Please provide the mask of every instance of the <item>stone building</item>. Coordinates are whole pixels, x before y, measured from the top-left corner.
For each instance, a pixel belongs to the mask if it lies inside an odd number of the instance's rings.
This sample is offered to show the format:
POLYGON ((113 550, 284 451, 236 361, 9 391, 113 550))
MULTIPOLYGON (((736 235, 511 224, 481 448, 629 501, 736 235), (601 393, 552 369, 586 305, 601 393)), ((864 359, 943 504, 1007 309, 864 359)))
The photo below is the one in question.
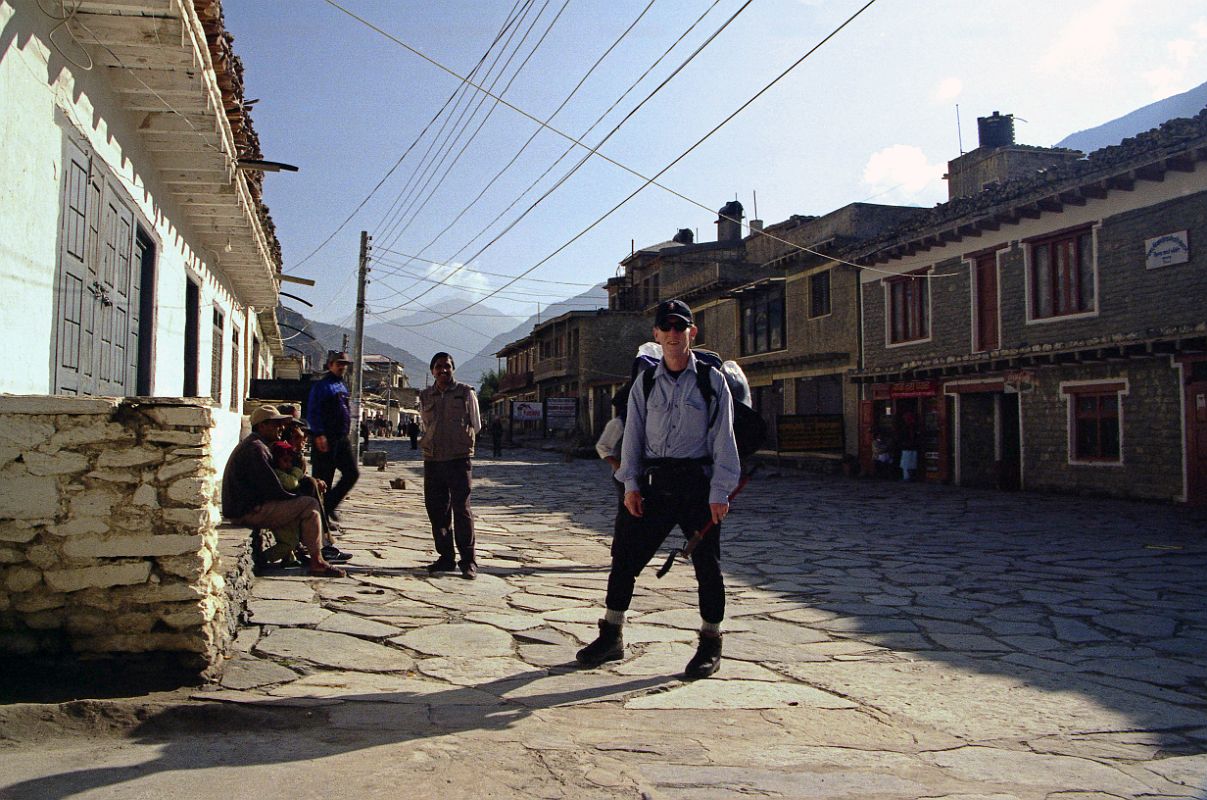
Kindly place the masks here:
POLYGON ((857 365, 859 335, 856 267, 832 259, 835 250, 872 238, 887 228, 918 215, 919 209, 855 203, 820 217, 795 216, 781 223, 754 229, 746 239, 746 259, 757 268, 756 280, 715 296, 701 304, 702 317, 711 331, 701 343, 739 362, 751 383, 754 405, 769 425, 768 448, 794 454, 798 460, 835 460, 856 452, 858 402, 847 381, 847 373, 857 365))
POLYGON ((249 380, 271 376, 274 357, 284 352, 274 312, 279 291, 280 250, 260 194, 264 162, 242 95, 242 66, 230 47, 217 0, 84 0, 66 5, 67 19, 50 16, 47 4, 16 0, 0 11, 0 79, 5 138, 0 164, 0 219, 4 220, 4 245, 0 249, 0 335, 21 363, 0 379, 0 489, 0 653, 167 651, 202 669, 217 667, 231 626, 217 554, 215 495, 220 467, 240 437, 249 380))
POLYGON ((513 430, 537 431, 546 428, 574 431, 588 439, 597 436, 612 414, 610 403, 613 391, 627 380, 632 358, 639 344, 649 339, 648 323, 634 312, 612 312, 601 309, 570 311, 535 326, 529 336, 507 345, 495 355, 507 360, 494 401, 496 412, 505 419, 517 403, 541 403, 545 417, 541 422, 531 418, 531 404, 510 415, 513 430), (572 404, 558 404, 559 400, 571 400, 572 404), (564 410, 573 417, 558 416, 564 410))
POLYGON ((980 148, 948 164, 952 199, 867 245, 846 250, 842 256, 866 266, 860 277, 863 353, 856 374, 861 399, 860 456, 870 469, 873 435, 918 437, 924 479, 976 486, 1066 491, 1197 502, 1207 501, 1207 332, 1207 166, 1207 114, 1179 120, 1083 157, 1068 151, 1024 148, 983 129, 980 148))

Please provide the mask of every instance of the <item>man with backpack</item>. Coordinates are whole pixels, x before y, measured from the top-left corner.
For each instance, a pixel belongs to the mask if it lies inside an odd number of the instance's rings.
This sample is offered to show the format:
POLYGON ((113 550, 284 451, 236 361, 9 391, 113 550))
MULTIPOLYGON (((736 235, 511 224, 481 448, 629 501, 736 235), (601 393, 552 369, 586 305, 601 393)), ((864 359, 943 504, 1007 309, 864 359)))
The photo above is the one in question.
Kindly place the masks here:
POLYGON ((578 663, 591 667, 624 657, 622 628, 638 576, 676 525, 688 536, 712 524, 693 553, 702 622, 698 649, 683 673, 691 680, 715 674, 721 661, 721 628, 725 607, 724 585, 720 567, 720 524, 729 511, 729 496, 740 481, 740 461, 733 429, 733 399, 722 372, 698 359, 690 348, 697 331, 690 308, 680 300, 668 300, 657 306, 653 337, 662 347, 662 361, 640 374, 630 387, 620 468, 615 477, 625 485, 624 508, 616 520, 604 618, 599 621, 599 637, 577 653, 578 663))

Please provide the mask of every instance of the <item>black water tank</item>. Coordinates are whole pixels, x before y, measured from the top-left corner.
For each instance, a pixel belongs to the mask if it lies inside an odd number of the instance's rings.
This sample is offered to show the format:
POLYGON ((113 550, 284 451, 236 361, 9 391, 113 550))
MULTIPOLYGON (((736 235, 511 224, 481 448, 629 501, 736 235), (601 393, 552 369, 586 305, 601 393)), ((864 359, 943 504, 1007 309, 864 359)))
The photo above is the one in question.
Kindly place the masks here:
POLYGON ((1014 130, 1013 115, 1000 115, 998 111, 994 111, 990 117, 978 117, 978 133, 980 146, 994 148, 1014 144, 1014 130))

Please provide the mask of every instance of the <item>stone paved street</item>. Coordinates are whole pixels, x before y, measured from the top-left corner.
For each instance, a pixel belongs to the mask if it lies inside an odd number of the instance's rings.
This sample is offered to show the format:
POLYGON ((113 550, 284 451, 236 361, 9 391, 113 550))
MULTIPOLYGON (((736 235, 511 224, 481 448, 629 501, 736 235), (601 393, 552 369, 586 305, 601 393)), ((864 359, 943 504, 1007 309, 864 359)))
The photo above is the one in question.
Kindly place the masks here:
POLYGON ((134 723, 128 738, 66 738, 3 751, 1 798, 259 797, 721 798, 1205 798, 1207 782, 1207 516, 1192 509, 1077 498, 987 492, 764 471, 738 500, 722 536, 729 604, 723 667, 714 679, 687 684, 677 677, 695 647, 695 581, 690 566, 680 562, 663 581, 643 573, 626 632, 629 658, 592 671, 573 667, 573 651, 593 637, 602 602, 614 501, 603 464, 523 449, 476 462, 474 508, 478 523, 480 576, 470 583, 455 573, 430 578, 420 567, 434 557, 421 498, 420 465, 404 442, 390 442, 391 462, 384 473, 368 469, 346 505, 341 546, 355 553, 348 579, 319 580, 284 571, 257 579, 247 625, 222 683, 134 723), (386 485, 394 476, 407 479, 402 491, 386 485))

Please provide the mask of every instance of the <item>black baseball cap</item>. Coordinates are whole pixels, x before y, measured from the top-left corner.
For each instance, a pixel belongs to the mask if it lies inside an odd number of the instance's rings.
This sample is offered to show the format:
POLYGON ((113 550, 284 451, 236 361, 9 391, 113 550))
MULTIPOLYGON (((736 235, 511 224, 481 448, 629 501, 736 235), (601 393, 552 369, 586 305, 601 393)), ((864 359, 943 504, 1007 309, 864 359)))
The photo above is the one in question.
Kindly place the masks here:
POLYGON ((660 325, 671 317, 678 317, 690 325, 694 324, 692 312, 689 306, 680 300, 672 299, 660 303, 657 308, 655 316, 655 326, 660 325))

